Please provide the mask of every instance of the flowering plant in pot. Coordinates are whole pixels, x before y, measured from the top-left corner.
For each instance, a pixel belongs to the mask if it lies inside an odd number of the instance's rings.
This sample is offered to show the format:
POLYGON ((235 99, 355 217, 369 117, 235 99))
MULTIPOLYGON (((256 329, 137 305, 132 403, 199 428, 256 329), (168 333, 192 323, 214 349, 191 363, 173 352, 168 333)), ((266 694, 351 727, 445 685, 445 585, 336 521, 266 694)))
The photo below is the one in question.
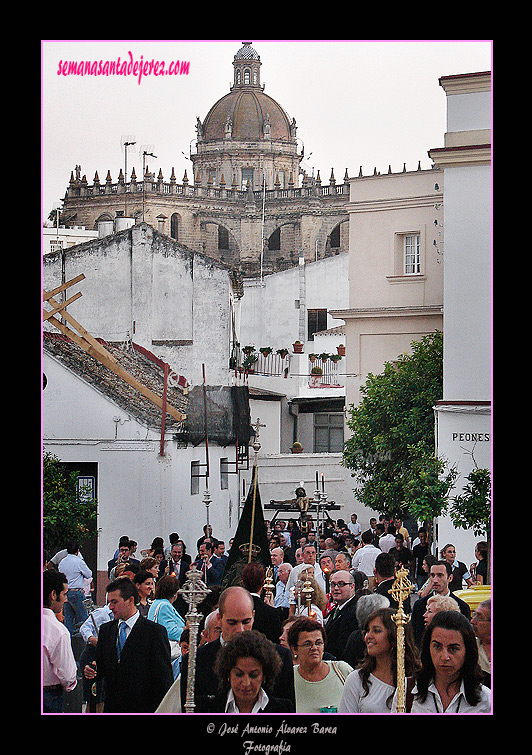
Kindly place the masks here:
POLYGON ((340 356, 345 356, 345 345, 343 344, 341 344, 337 346, 337 351, 340 356))
POLYGON ((294 442, 291 448, 291 452, 294 453, 302 453, 303 449, 302 445, 298 441, 294 442))
POLYGON ((278 349, 276 353, 283 359, 288 355, 288 349, 282 348, 280 349, 278 349))
POLYGON ((323 372, 322 368, 319 366, 313 366, 310 372, 309 387, 317 387, 320 385, 321 379, 323 372))
POLYGON ((301 341, 297 340, 293 343, 293 347, 294 353, 303 353, 303 344, 301 341))

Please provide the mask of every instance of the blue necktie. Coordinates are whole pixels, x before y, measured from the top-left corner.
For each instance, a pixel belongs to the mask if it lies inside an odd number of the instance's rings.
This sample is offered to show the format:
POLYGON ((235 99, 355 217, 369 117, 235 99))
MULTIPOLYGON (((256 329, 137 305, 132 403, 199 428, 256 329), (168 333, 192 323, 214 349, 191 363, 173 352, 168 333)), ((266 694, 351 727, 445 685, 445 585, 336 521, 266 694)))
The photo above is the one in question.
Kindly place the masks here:
POLYGON ((126 640, 126 636, 127 624, 124 622, 122 622, 119 627, 118 640, 118 644, 117 648, 118 658, 120 658, 121 652, 126 640))

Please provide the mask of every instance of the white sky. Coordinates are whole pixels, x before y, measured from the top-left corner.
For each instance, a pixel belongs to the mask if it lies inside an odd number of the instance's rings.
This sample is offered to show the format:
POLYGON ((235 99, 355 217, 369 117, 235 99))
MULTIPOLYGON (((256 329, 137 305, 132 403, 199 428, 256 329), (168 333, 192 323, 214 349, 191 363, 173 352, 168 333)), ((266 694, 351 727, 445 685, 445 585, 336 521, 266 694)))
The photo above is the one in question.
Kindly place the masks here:
MULTIPOLYGON (((134 165, 138 178, 143 173, 138 147, 150 144, 157 159, 148 161, 149 169, 169 180, 172 166, 180 183, 185 170, 192 182, 192 164, 185 156, 195 135, 196 116, 203 120, 212 105, 228 92, 233 80, 233 58, 243 40, 122 40, 42 41, 42 220, 63 197, 76 163, 91 185, 96 169, 103 183, 109 169, 114 183, 125 163, 120 139, 125 135, 134 135, 138 145, 128 151, 128 177, 134 165), (156 77, 112 76, 58 76, 59 61, 130 61, 130 50, 134 60, 190 61, 189 75, 156 77)), ((298 124, 297 135, 305 146, 304 168, 319 170, 323 184, 327 184, 333 167, 337 182, 342 182, 346 167, 350 176, 357 176, 361 165, 364 175, 372 174, 374 168, 385 174, 390 164, 393 172, 401 171, 405 162, 408 170, 431 167, 428 149, 442 147, 446 125, 446 96, 438 81, 441 76, 492 70, 492 40, 380 40, 290 40, 264 41, 247 38, 261 58, 261 78, 266 93, 273 97, 298 124)))

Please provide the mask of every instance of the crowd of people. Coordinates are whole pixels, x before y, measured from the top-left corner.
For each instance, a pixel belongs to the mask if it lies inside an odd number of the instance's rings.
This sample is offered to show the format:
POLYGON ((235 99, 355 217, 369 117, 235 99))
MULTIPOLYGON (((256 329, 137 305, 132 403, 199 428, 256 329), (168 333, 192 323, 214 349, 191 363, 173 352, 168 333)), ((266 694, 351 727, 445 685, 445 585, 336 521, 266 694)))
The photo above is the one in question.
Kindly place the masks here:
POLYGON ((106 605, 91 606, 92 575, 76 542, 44 561, 43 575, 43 712, 63 712, 65 694, 81 683, 84 712, 133 713, 183 713, 192 701, 195 712, 242 713, 385 713, 397 711, 397 601, 390 592, 398 566, 408 569, 412 590, 402 605, 409 616, 404 632, 406 711, 417 713, 483 713, 491 711, 491 600, 484 601, 473 610, 454 593, 464 586, 488 582, 486 542, 476 544, 477 562, 469 567, 457 559, 455 545, 447 544, 435 555, 423 527, 413 537, 400 520, 373 519, 363 532, 354 513, 349 523, 329 520, 320 532, 300 531, 297 520, 267 522, 272 571, 256 560, 244 565, 237 584, 221 588, 231 543, 216 538, 206 524, 191 553, 176 531, 167 540, 157 536, 147 548, 137 553, 137 543, 128 536, 120 537, 107 569, 106 605), (209 591, 198 607, 202 618, 198 631, 193 689, 188 676, 190 629, 187 623, 188 606, 181 592, 191 566, 200 570, 209 591), (75 658, 73 637, 82 638, 83 651, 75 658))

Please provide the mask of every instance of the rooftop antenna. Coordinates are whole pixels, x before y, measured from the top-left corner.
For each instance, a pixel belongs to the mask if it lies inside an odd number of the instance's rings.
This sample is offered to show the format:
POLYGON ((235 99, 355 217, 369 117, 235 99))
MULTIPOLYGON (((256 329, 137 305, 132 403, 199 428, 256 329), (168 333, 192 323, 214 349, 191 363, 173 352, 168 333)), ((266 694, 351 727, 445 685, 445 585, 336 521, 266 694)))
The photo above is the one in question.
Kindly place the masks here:
POLYGON ((146 184, 145 175, 145 160, 147 156, 152 157, 156 159, 158 157, 153 153, 154 145, 141 145, 139 149, 139 155, 142 159, 143 171, 142 179, 143 183, 143 201, 142 220, 144 223, 145 217, 145 188, 146 184))
POLYGON ((123 135, 121 138, 121 148, 124 153, 124 217, 127 217, 127 153, 128 147, 134 146, 136 144, 135 135, 123 135))

